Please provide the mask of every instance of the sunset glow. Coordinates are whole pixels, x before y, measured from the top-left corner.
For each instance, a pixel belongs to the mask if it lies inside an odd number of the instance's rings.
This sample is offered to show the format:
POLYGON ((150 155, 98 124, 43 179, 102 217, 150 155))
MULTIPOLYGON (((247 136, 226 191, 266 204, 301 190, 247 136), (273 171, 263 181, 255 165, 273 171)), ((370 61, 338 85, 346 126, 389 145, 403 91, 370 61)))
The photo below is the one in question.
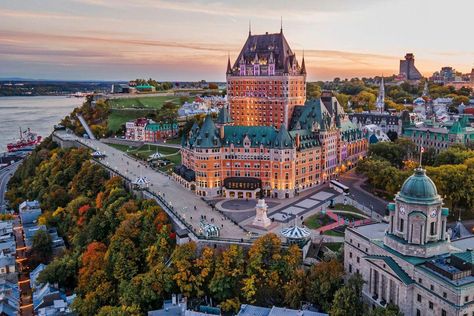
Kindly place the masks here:
POLYGON ((138 77, 152 77, 158 80, 209 80, 224 81, 227 53, 235 59, 248 33, 248 24, 251 19, 252 33, 278 32, 282 15, 284 31, 297 55, 301 56, 304 49, 309 80, 321 80, 359 76, 388 75, 398 73, 398 62, 408 51, 415 54, 417 66, 424 75, 429 75, 442 66, 449 65, 463 72, 469 72, 474 63, 474 44, 468 39, 473 3, 468 0, 456 1, 454 5, 460 9, 447 14, 445 1, 385 1, 364 0, 360 1, 338 0, 297 1, 290 5, 285 1, 197 1, 139 0, 135 1, 115 0, 73 0, 66 6, 59 0, 30 1, 6 1, 0 4, 0 77, 18 77, 52 79, 128 79, 138 77))

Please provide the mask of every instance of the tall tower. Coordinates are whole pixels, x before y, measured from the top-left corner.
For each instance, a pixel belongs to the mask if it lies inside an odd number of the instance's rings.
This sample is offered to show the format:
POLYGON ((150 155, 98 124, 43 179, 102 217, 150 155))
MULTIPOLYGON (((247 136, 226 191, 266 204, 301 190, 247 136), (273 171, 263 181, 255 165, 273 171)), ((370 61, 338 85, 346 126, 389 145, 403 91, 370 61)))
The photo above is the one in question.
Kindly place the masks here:
POLYGON ((376 106, 380 113, 383 113, 384 111, 385 105, 384 100, 385 102, 385 97, 384 80, 382 75, 381 81, 379 86, 379 90, 378 95, 376 101, 376 106))
POLYGON ((304 104, 306 97, 306 69, 303 61, 301 67, 285 38, 281 27, 280 33, 253 35, 250 31, 247 39, 233 66, 229 67, 230 62, 228 62, 227 73, 227 88, 230 114, 235 125, 256 126, 274 126, 278 129, 283 123, 288 127, 295 106, 304 104))

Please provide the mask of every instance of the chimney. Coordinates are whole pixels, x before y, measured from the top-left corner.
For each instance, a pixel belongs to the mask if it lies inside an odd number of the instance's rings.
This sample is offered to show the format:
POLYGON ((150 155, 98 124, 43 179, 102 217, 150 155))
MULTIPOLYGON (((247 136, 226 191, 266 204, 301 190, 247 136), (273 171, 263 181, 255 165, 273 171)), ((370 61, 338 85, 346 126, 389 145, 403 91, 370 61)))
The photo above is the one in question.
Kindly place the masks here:
POLYGON ((219 132, 220 135, 219 135, 221 139, 224 139, 224 125, 221 125, 219 130, 220 134, 219 132))

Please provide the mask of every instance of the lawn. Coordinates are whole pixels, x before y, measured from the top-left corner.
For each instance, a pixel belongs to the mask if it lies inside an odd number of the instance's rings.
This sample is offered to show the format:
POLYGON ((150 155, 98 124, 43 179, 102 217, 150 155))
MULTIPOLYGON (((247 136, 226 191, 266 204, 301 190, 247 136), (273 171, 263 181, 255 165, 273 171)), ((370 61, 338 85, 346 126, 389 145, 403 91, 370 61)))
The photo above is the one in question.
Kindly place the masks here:
POLYGON ((324 246, 331 250, 335 252, 339 251, 342 245, 342 243, 325 243, 324 246))
POLYGON ((180 104, 180 97, 174 96, 164 95, 166 96, 155 96, 143 97, 125 98, 109 99, 108 102, 112 109, 138 108, 145 109, 160 109, 165 103, 170 102, 177 104, 180 104))
POLYGON ((349 204, 345 205, 341 203, 336 203, 333 209, 336 210, 347 211, 362 214, 366 215, 365 214, 357 208, 349 204))
POLYGON ((319 213, 310 216, 304 220, 306 226, 311 229, 316 229, 334 222, 329 216, 319 213))
POLYGON ((339 231, 334 230, 331 230, 323 232, 323 235, 333 236, 334 237, 344 237, 344 233, 339 231))
POLYGON ((145 117, 149 113, 153 112, 153 110, 148 110, 128 109, 124 110, 112 109, 109 115, 108 120, 108 131, 116 132, 124 124, 128 121, 133 120, 140 117, 145 117))
POLYGON ((150 155, 158 152, 167 157, 162 157, 168 160, 174 164, 181 164, 181 156, 179 153, 179 149, 155 145, 144 145, 138 148, 125 145, 115 144, 111 144, 109 145, 117 149, 118 149, 143 160, 147 160, 150 155))

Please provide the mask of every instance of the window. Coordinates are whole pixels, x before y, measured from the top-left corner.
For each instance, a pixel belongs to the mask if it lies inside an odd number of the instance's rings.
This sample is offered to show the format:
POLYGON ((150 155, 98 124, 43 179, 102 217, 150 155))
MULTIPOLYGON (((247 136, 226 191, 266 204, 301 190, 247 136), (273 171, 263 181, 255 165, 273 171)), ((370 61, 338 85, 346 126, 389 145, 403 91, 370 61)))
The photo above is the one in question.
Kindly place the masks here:
POLYGON ((422 301, 421 295, 419 293, 417 296, 417 301, 420 302, 422 301))
POLYGON ((352 273, 352 266, 353 265, 349 264, 349 273, 352 273))
POLYGON ((350 252, 349 255, 350 258, 352 258, 352 252, 350 252))
POLYGON ((422 284, 420 283, 422 283, 422 279, 420 278, 418 278, 418 283, 422 284))
POLYGON ((447 316, 447 312, 443 309, 442 308, 441 315, 443 316, 447 316))
POLYGON ((416 315, 419 316, 421 316, 421 313, 419 309, 416 310, 416 315))
POLYGON ((429 301, 429 309, 433 309, 433 302, 429 301))
POLYGON ((435 224, 437 223, 433 222, 430 224, 430 233, 431 235, 435 235, 436 233, 435 228, 435 224))
POLYGON ((430 290, 433 291, 434 291, 434 286, 432 285, 430 285, 430 290))
POLYGON ((403 232, 404 228, 404 219, 400 219, 399 226, 399 231, 402 232, 403 232))
POLYGON ((446 298, 447 297, 447 293, 445 292, 443 292, 443 298, 446 298))
POLYGON ((357 257, 357 263, 360 263, 360 259, 361 258, 357 257))
POLYGON ((465 296, 465 299, 464 297, 465 302, 468 302, 469 300, 469 296, 465 296))

